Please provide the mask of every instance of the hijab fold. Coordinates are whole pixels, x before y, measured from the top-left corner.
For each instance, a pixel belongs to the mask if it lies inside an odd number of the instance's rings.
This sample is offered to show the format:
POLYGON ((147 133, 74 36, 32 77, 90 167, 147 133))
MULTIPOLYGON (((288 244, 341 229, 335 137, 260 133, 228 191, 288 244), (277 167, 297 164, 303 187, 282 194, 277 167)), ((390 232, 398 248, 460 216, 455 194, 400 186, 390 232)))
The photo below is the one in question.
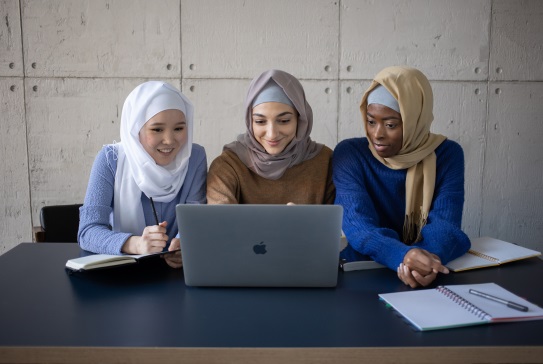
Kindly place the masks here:
POLYGON ((378 155, 373 145, 369 142, 369 147, 374 157, 389 168, 397 170, 407 169, 406 184, 406 198, 405 215, 403 231, 403 243, 412 244, 421 240, 421 230, 426 225, 434 194, 436 175, 436 159, 435 150, 446 138, 445 136, 431 133, 430 128, 433 118, 433 94, 429 82, 422 72, 413 68, 401 66, 387 67, 377 74, 370 86, 363 96, 360 108, 367 135, 367 103, 368 95, 379 85, 383 85, 398 102, 403 123, 403 138, 402 147, 397 155, 389 158, 383 158, 378 155))
POLYGON ((321 150, 323 146, 311 140, 310 135, 313 123, 313 117, 312 110, 306 99, 302 85, 295 77, 283 71, 277 70, 268 70, 251 81, 244 106, 246 111, 245 118, 247 131, 237 137, 237 140, 224 146, 224 150, 232 150, 249 169, 264 178, 274 180, 281 178, 287 169, 315 157, 321 150), (274 155, 268 154, 264 148, 254 137, 252 126, 252 106, 255 99, 266 86, 271 80, 281 87, 294 106, 298 113, 298 120, 296 136, 281 153, 274 155))
POLYGON ((174 87, 166 83, 158 81, 150 81, 137 86, 128 96, 123 106, 120 131, 121 137, 121 142, 117 144, 118 156, 114 190, 114 203, 113 230, 131 233, 140 236, 146 225, 144 219, 141 197, 142 192, 147 196, 158 202, 170 202, 176 197, 184 182, 188 169, 188 164, 192 149, 193 117, 193 107, 190 101, 174 87), (159 166, 145 150, 139 139, 139 133, 144 124, 155 115, 162 111, 170 109, 179 110, 184 113, 187 125, 187 141, 178 152, 174 161, 167 166, 159 166))

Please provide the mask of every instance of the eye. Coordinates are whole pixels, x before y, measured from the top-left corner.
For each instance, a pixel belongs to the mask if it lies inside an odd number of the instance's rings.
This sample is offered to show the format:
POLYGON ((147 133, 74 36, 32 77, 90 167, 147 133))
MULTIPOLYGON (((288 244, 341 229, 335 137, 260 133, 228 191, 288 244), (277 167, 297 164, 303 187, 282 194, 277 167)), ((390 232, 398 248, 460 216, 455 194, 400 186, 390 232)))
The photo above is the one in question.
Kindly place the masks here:
POLYGON ((284 124, 288 123, 292 120, 290 119, 282 119, 278 121, 279 123, 284 124))
POLYGON ((152 128, 151 130, 154 132, 158 133, 163 131, 163 129, 161 128, 152 128))
POLYGON ((256 124, 265 124, 266 122, 266 120, 262 119, 255 119, 252 121, 256 124))
POLYGON ((370 119, 368 119, 367 122, 368 124, 373 126, 375 123, 375 121, 370 119))
POLYGON ((183 126, 179 126, 181 127, 177 127, 176 126, 175 131, 182 131, 186 128, 183 126))
POLYGON ((393 129, 397 127, 397 124, 386 124, 386 127, 390 129, 393 129))

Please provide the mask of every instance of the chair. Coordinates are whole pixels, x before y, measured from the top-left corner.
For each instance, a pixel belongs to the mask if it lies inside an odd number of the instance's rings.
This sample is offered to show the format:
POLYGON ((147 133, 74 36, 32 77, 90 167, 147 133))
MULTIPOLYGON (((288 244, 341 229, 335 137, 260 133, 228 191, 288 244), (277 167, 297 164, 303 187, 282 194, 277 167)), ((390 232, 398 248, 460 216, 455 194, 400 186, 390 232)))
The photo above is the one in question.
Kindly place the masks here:
POLYGON ((77 236, 79 225, 79 209, 83 204, 73 204, 70 205, 43 206, 40 212, 40 226, 33 228, 35 242, 77 242, 77 236))

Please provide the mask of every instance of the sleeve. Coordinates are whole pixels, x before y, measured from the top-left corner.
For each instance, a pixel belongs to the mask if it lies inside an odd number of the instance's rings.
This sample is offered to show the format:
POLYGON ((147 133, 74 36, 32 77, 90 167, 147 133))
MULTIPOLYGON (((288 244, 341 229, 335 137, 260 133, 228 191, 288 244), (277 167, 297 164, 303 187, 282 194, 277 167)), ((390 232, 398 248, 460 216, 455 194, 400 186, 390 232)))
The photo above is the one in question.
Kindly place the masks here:
POLYGON ((115 232, 110 229, 110 216, 113 210, 114 187, 116 164, 114 167, 108 163, 108 159, 116 159, 116 151, 110 146, 105 146, 99 153, 96 158, 92 167, 84 203, 80 210, 80 221, 78 233, 78 243, 82 249, 96 253, 105 254, 121 254, 121 249, 126 240, 132 235, 129 233, 115 232))
POLYGON ((467 252, 471 245, 468 237, 461 229, 462 214, 464 201, 464 158, 462 148, 455 142, 447 141, 438 155, 438 160, 436 186, 433 200, 427 223, 422 230, 423 239, 413 246, 424 249, 439 256, 443 265, 467 252))
POLYGON ((210 166, 207 178, 207 200, 208 204, 238 204, 239 202, 238 198, 240 189, 239 179, 235 169, 231 163, 230 164, 225 151, 220 156, 215 159, 210 166))
POLYGON ((332 160, 332 156, 331 154, 330 159, 328 166, 327 180, 326 181, 325 200, 322 202, 325 204, 334 204, 336 193, 336 189, 333 180, 332 160))
POLYGON ((204 147, 200 147, 193 150, 196 152, 194 161, 190 161, 190 163, 195 163, 196 167, 196 170, 194 175, 194 179, 191 184, 185 203, 191 203, 206 204, 206 190, 207 168, 207 159, 204 147))
POLYGON ((335 149, 333 159, 333 180, 336 187, 336 198, 335 203, 343 206, 344 210, 343 221, 343 229, 349 245, 342 253, 342 257, 350 261, 364 259, 364 256, 368 256, 375 261, 395 270, 402 261, 404 256, 410 248, 401 242, 398 233, 392 229, 380 226, 377 209, 365 186, 368 183, 383 183, 373 179, 365 173, 363 153, 350 143, 341 142, 335 149))

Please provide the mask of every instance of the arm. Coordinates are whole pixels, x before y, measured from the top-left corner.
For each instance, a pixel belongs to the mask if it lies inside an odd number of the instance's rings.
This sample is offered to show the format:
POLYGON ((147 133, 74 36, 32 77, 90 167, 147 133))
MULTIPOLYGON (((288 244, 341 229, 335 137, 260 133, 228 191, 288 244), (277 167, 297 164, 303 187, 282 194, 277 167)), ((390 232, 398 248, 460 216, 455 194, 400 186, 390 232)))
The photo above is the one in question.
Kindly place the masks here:
POLYGON ((80 221, 78 235, 78 241, 81 248, 95 253, 110 254, 120 254, 122 246, 131 235, 130 233, 115 232, 110 229, 110 216, 113 210, 114 183, 116 168, 116 150, 111 146, 105 146, 98 154, 92 167, 84 203, 80 210, 80 221))
MULTIPOLYGON (((373 157, 367 148, 367 144, 361 138, 342 142, 336 147, 333 157, 333 181, 336 187, 336 198, 335 203, 344 206, 343 228, 350 246, 346 250, 354 250, 353 254, 366 255, 378 262, 385 265, 391 269, 396 270, 405 255, 411 248, 400 241, 400 237, 394 229, 385 227, 379 219, 377 208, 383 209, 387 207, 394 209, 394 206, 376 206, 365 186, 369 184, 380 184, 384 183, 378 174, 369 172, 373 157)), ((352 255, 349 259, 357 259, 352 255)), ((403 216, 403 209, 400 214, 403 216)))
POLYGON ((447 141, 436 151, 437 159, 436 184, 432 206, 429 215, 427 225, 423 227, 422 232, 423 239, 414 246, 424 249, 438 256, 444 264, 466 253, 470 247, 470 242, 468 237, 461 229, 462 214, 464 201, 464 158, 462 149, 456 142, 447 141))
POLYGON ((238 198, 239 194, 240 185, 236 171, 228 161, 226 152, 224 152, 211 163, 207 177, 207 198, 208 204, 238 204, 239 202, 238 198))

